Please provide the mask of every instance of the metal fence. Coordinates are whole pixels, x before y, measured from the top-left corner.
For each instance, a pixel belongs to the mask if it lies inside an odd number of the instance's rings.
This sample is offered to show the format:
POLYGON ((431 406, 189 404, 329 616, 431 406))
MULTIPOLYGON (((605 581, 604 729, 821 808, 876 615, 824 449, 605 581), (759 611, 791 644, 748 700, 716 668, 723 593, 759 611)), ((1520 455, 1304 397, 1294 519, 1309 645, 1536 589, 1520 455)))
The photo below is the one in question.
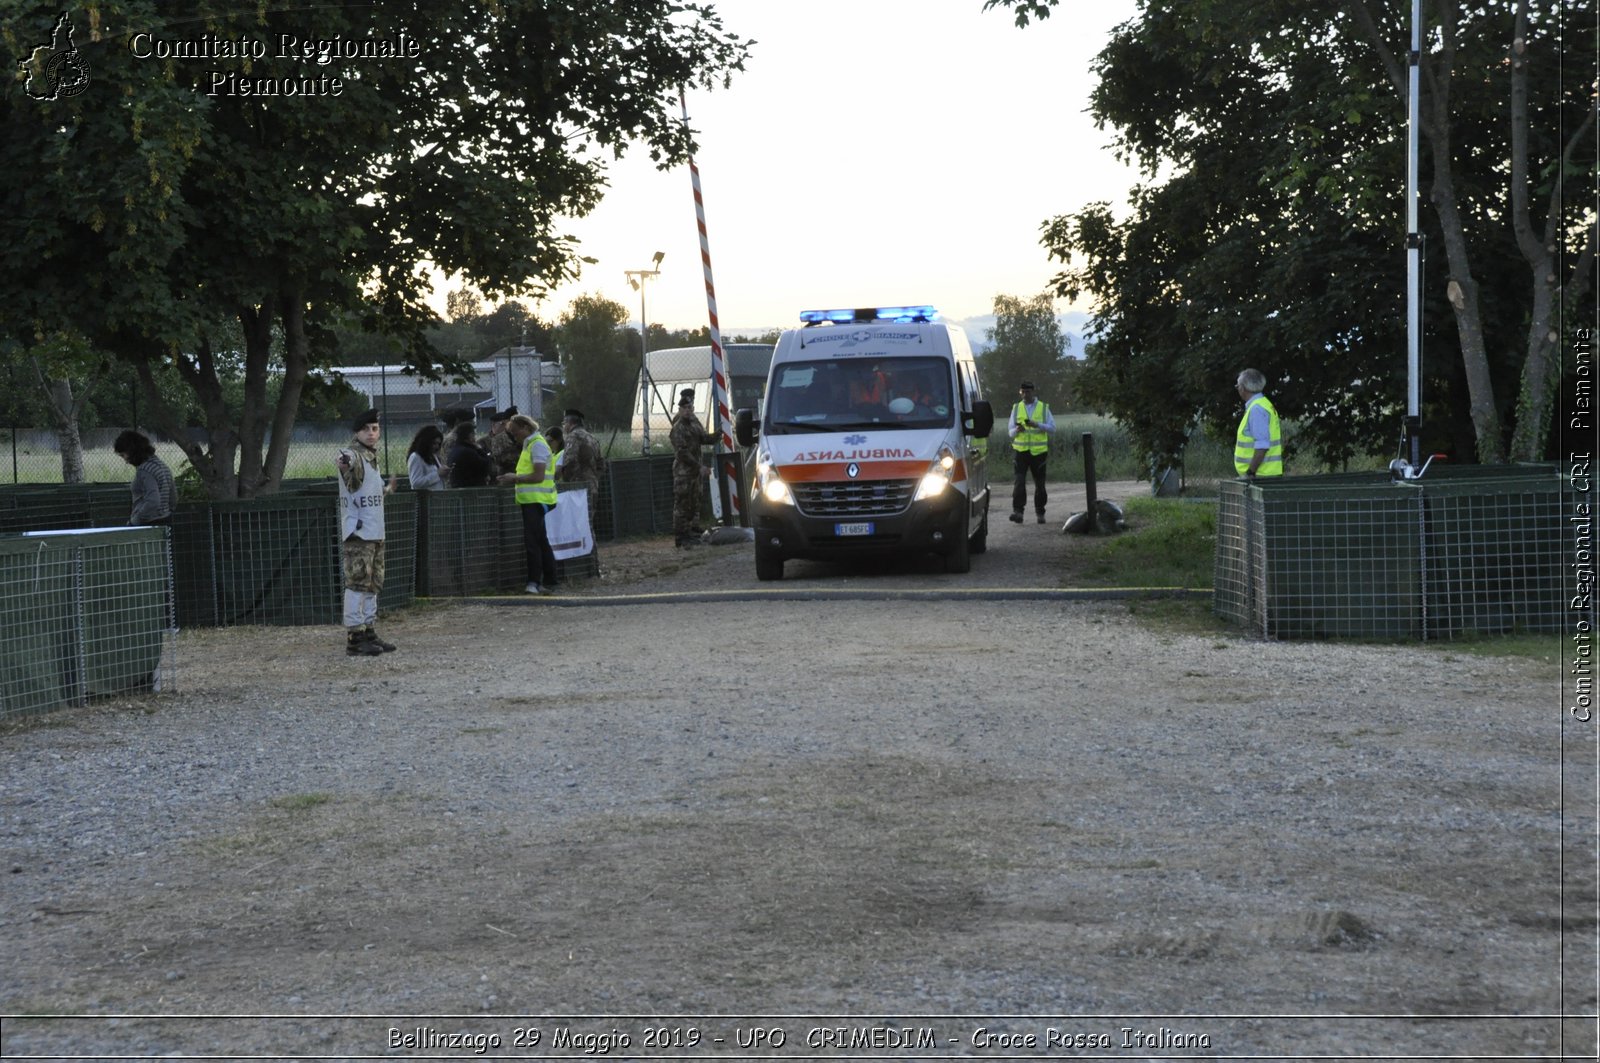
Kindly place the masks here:
POLYGON ((135 528, 86 532, 0 536, 0 718, 10 718, 116 694, 172 688, 175 677, 175 621, 170 541, 164 528, 135 528))
POLYGON ((1475 467, 1433 471, 1423 480, 1397 482, 1377 473, 1220 482, 1213 603, 1217 614, 1269 638, 1447 639, 1519 632, 1558 632, 1570 618, 1562 590, 1568 562, 1562 536, 1575 497, 1572 484, 1548 464, 1511 467, 1475 467))
MULTIPOLYGON (((246 624, 321 624, 338 622, 342 607, 337 488, 332 480, 293 482, 276 494, 242 501, 180 501, 170 530, 174 609, 179 627, 246 624)), ((513 589, 526 583, 520 515, 510 489, 479 488, 436 492, 396 491, 386 502, 386 576, 379 608, 390 609, 410 604, 418 594, 449 596, 513 589)), ((671 526, 671 458, 653 457, 609 464, 592 501, 592 528, 599 543, 622 537, 668 533, 671 526)), ((120 484, 0 487, 0 534, 115 527, 127 519, 128 488, 120 484)), ((593 555, 562 562, 563 575, 578 577, 597 573, 593 555)))

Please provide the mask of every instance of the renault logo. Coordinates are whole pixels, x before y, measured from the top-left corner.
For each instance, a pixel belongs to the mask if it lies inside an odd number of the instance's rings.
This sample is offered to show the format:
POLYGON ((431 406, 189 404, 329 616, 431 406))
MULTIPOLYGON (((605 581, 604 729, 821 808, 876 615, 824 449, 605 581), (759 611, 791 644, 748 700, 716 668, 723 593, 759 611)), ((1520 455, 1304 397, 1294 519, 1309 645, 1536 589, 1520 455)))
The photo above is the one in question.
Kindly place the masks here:
POLYGON ((860 471, 857 463, 851 462, 846 469, 847 476, 853 479, 857 477, 860 471))

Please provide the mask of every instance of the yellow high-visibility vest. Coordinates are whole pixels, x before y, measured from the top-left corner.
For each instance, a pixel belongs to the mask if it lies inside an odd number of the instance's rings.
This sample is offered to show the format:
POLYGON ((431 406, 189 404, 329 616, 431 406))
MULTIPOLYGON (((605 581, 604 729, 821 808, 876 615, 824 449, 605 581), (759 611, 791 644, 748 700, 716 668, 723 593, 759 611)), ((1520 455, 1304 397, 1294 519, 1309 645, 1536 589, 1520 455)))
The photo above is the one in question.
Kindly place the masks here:
POLYGON ((1025 416, 1037 422, 1048 416, 1048 406, 1041 400, 1035 400, 1032 415, 1026 410, 1023 402, 1019 401, 1015 407, 1015 417, 1020 429, 1011 442, 1015 450, 1038 454, 1046 453, 1049 445, 1049 433, 1040 428, 1022 428, 1021 423, 1025 416))
MULTIPOLYGON (((542 503, 551 506, 557 503, 557 490, 553 475, 553 460, 545 462, 544 480, 537 483, 518 483, 515 487, 516 501, 520 504, 542 503)), ((534 463, 530 453, 535 442, 548 445, 540 433, 536 432, 524 442, 515 471, 519 476, 533 473, 534 463)))
POLYGON ((1238 475, 1245 475, 1256 453, 1258 440, 1249 435, 1248 426, 1250 411, 1258 404, 1264 406, 1269 415, 1269 437, 1266 457, 1256 471, 1257 476, 1283 476, 1281 433, 1279 415, 1265 395, 1257 394, 1246 406, 1237 431, 1235 457, 1235 464, 1238 475))

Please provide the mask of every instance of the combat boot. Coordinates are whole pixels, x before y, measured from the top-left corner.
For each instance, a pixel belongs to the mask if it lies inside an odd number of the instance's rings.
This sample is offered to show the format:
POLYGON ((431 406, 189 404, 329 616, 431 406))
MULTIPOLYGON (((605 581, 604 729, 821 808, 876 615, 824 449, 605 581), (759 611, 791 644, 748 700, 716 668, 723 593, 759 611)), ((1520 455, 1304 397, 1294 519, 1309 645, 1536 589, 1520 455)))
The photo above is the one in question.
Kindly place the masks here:
POLYGON ((347 630, 347 656, 379 656, 384 652, 366 637, 366 628, 352 628, 347 630))
POLYGON ((364 628, 366 638, 369 643, 374 645, 383 653, 395 652, 396 646, 385 641, 378 636, 374 626, 369 625, 364 628))

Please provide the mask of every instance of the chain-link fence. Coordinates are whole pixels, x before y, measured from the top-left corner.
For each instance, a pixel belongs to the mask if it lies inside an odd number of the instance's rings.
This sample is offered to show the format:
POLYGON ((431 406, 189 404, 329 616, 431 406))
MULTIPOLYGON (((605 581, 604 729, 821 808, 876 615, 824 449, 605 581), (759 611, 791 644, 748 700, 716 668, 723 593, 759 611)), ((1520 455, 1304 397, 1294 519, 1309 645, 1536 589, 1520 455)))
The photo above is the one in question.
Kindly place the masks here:
POLYGON ((127 529, 0 536, 0 718, 9 718, 132 691, 171 689, 175 675, 175 626, 170 542, 164 528, 127 529))
MULTIPOLYGON (((1569 619, 1562 589, 1568 561, 1561 536, 1575 498, 1572 484, 1551 465, 1434 469, 1422 480, 1396 482, 1380 474, 1353 474, 1219 483, 1214 608, 1218 614, 1268 638, 1446 639, 1520 632, 1558 632, 1569 619)), ((1584 619, 1594 622, 1592 606, 1584 619)))

